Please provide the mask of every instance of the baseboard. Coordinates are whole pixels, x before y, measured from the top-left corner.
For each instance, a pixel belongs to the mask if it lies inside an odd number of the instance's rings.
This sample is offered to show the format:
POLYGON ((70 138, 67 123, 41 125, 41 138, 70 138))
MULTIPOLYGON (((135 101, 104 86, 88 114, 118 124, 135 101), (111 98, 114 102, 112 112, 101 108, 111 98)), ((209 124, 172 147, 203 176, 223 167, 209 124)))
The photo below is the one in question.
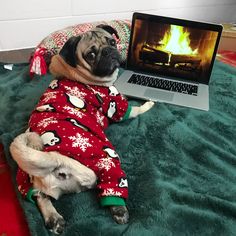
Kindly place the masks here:
POLYGON ((30 57, 34 50, 34 48, 28 48, 26 49, 11 50, 7 51, 0 51, 0 62, 7 63, 22 63, 29 62, 30 57))

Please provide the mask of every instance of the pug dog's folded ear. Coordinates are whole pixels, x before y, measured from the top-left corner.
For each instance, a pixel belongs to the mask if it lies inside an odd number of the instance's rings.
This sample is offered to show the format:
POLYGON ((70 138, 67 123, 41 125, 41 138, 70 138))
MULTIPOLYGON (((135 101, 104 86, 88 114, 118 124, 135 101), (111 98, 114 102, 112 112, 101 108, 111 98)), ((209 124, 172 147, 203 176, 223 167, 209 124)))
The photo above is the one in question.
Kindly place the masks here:
POLYGON ((113 33, 115 35, 118 40, 119 38, 119 36, 117 30, 112 27, 108 25, 102 24, 98 25, 97 24, 96 28, 101 28, 106 31, 112 35, 113 33))
POLYGON ((80 36, 75 37, 74 35, 73 37, 69 38, 64 45, 60 51, 59 54, 64 60, 66 63, 73 67, 76 67, 77 63, 76 51, 77 45, 79 42, 81 38, 80 36))

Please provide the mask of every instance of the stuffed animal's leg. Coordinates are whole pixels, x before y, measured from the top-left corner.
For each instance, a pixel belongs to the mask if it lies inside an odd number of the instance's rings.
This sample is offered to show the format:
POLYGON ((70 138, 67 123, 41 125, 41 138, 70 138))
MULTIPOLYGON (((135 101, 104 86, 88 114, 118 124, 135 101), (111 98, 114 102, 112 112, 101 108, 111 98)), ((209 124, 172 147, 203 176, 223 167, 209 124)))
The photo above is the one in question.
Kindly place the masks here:
POLYGON ((56 210, 52 204, 52 203, 49 197, 41 192, 39 192, 36 197, 37 204, 45 221, 45 224, 47 228, 55 234, 61 234, 63 231, 65 226, 65 222, 63 218, 56 210))
POLYGON ((129 117, 130 118, 134 118, 141 114, 145 113, 147 111, 153 107, 154 103, 153 101, 150 101, 146 102, 142 105, 140 107, 134 106, 132 106, 131 111, 129 117))

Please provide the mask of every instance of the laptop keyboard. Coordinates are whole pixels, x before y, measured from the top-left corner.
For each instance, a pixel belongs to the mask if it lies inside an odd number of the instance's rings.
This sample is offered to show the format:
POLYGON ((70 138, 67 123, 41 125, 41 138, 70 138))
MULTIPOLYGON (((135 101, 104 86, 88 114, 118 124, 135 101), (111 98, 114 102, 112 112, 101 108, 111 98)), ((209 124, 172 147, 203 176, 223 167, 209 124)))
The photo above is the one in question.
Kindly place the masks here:
POLYGON ((128 83, 140 85, 150 87, 166 90, 182 93, 192 95, 197 96, 198 87, 199 86, 190 84, 173 81, 161 79, 161 78, 145 76, 146 75, 135 74, 134 73, 128 81, 128 83))

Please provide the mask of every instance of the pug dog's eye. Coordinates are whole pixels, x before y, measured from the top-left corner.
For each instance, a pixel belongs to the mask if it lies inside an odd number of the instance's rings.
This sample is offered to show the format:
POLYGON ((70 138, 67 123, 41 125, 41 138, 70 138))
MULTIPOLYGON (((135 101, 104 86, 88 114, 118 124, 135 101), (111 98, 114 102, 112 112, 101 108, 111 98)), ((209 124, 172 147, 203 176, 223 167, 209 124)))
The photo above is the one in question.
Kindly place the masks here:
POLYGON ((109 42, 111 46, 116 46, 116 42, 115 39, 110 39, 109 42))
POLYGON ((87 59, 91 61, 95 60, 96 56, 97 55, 93 52, 89 52, 87 55, 87 59))

